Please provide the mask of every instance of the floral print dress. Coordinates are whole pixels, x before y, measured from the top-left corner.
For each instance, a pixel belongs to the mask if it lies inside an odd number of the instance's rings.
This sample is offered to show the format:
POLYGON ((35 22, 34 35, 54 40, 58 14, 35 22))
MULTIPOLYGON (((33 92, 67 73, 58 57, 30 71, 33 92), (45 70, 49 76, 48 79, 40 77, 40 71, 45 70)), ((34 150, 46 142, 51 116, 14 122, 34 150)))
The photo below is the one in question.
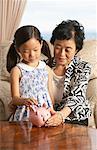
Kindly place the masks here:
MULTIPOLYGON (((45 62, 41 61, 39 61, 39 65, 36 67, 35 68, 27 65, 27 64, 22 63, 22 62, 17 64, 17 67, 20 69, 21 73, 21 77, 19 85, 20 87, 20 96, 26 98, 33 98, 37 100, 38 102, 38 106, 40 107, 45 103, 47 107, 51 107, 52 105, 52 103, 49 95, 48 88, 48 73, 45 62)), ((16 121, 20 121, 21 120, 26 121, 29 117, 29 113, 27 109, 25 109, 25 106, 17 106, 16 112, 15 112, 14 116, 11 116, 10 120, 16 121)))

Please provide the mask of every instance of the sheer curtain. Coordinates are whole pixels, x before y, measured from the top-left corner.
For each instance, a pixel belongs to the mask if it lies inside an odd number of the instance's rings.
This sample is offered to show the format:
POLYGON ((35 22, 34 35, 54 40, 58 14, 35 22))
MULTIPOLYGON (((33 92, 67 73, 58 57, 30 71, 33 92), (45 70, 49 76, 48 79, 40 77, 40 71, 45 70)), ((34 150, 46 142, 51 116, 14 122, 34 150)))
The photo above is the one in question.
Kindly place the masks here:
POLYGON ((7 50, 11 40, 12 40, 14 33, 19 25, 20 22, 22 17, 23 13, 27 0, 0 0, 0 73, 1 75, 5 75, 4 68, 6 67, 4 67, 6 60, 6 58, 7 50))

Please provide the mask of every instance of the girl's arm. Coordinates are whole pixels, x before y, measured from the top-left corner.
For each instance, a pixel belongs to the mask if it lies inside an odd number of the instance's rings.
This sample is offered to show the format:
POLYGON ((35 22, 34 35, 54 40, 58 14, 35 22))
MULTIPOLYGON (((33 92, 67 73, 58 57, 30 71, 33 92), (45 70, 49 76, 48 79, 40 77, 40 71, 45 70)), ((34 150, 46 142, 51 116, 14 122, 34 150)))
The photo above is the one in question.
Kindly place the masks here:
POLYGON ((19 82, 21 77, 21 73, 19 68, 16 66, 11 70, 10 80, 11 84, 11 89, 12 101, 13 105, 17 105, 15 106, 20 105, 24 105, 28 106, 32 104, 32 101, 31 100, 26 98, 22 98, 20 97, 19 88, 19 82))

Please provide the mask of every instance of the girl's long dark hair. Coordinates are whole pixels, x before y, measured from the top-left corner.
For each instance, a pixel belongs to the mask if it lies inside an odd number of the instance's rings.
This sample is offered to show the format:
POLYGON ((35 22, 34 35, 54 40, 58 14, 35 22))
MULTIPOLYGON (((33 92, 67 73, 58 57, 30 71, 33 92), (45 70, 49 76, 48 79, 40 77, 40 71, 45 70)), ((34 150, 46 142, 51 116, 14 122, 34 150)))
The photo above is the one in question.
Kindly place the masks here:
POLYGON ((52 67, 52 58, 50 50, 48 43, 44 40, 43 41, 43 45, 41 50, 42 54, 43 54, 49 58, 45 61, 48 66, 52 67))
POLYGON ((49 61, 48 62, 49 67, 51 63, 51 58, 50 51, 49 47, 46 41, 42 39, 40 31, 34 26, 28 25, 27 26, 23 26, 18 29, 17 30, 15 33, 13 42, 10 47, 8 52, 7 57, 6 67, 8 72, 10 72, 13 67, 20 61, 20 57, 16 50, 17 49, 23 44, 30 39, 33 38, 37 39, 41 44, 41 41, 43 41, 43 45, 41 50, 44 55, 47 56, 49 61))
POLYGON ((16 52, 14 45, 14 43, 12 43, 9 50, 7 54, 7 60, 6 67, 8 72, 10 72, 13 67, 19 62, 20 58, 19 54, 16 52))

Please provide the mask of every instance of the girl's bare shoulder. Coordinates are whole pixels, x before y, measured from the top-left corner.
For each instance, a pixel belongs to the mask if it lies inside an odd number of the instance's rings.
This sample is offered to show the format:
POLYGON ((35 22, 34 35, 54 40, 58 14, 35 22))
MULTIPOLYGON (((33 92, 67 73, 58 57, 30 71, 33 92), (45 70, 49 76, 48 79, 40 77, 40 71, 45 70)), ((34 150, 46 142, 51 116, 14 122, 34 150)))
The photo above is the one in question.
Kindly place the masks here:
POLYGON ((11 76, 14 75, 16 76, 17 75, 21 76, 19 75, 21 75, 21 71, 20 71, 19 67, 16 66, 12 68, 11 72, 11 76))

